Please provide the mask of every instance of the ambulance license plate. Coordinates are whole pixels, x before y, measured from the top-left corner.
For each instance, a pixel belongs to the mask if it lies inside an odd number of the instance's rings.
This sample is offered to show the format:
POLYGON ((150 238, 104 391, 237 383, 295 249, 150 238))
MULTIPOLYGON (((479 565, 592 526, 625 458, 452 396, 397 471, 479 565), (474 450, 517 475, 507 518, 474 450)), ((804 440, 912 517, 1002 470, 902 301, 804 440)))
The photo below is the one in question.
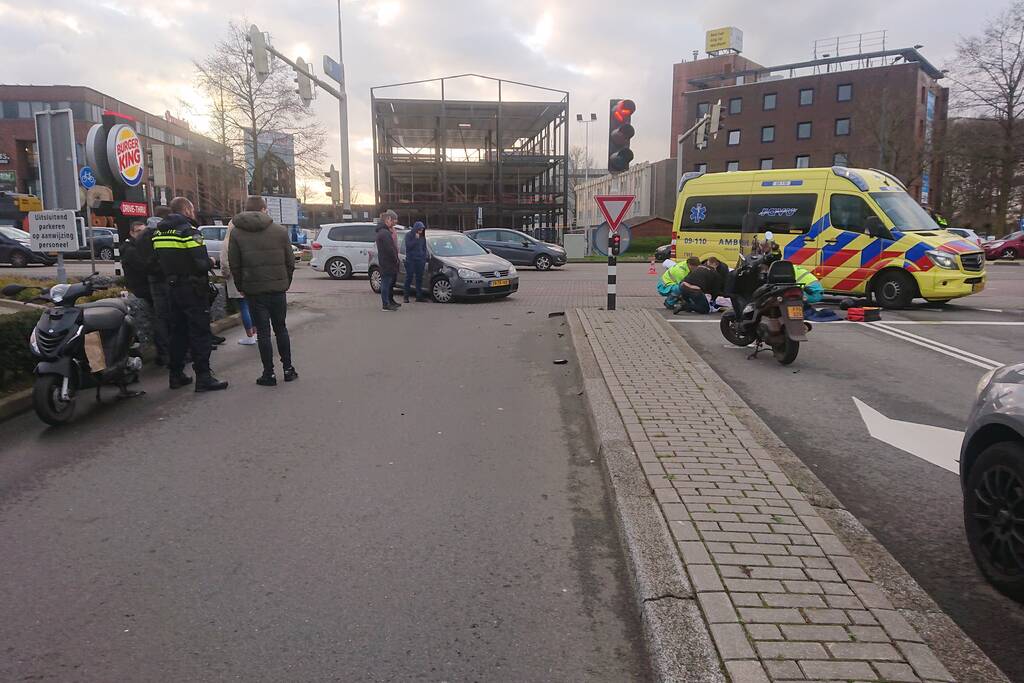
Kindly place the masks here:
POLYGON ((788 315, 790 319, 803 319, 803 309, 802 305, 792 305, 787 307, 788 311, 788 315))
POLYGON ((981 282, 983 283, 974 283, 972 286, 972 293, 976 293, 982 291, 985 287, 985 283, 981 282))
POLYGON ((510 285, 510 279, 501 279, 499 280, 494 280, 490 282, 490 287, 501 287, 510 285))

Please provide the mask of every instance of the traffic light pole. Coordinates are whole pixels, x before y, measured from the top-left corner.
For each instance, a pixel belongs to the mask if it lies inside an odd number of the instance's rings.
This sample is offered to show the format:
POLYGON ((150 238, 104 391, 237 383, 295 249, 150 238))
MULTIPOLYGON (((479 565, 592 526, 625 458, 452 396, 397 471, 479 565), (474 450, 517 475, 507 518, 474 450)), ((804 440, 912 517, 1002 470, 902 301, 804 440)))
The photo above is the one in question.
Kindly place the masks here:
POLYGON ((612 311, 616 310, 617 258, 614 247, 615 236, 613 232, 609 230, 608 235, 608 270, 607 301, 606 310, 612 311))
POLYGON ((347 97, 345 86, 342 35, 342 27, 341 0, 338 0, 338 25, 339 63, 341 71, 341 82, 339 86, 339 118, 342 186, 342 218, 351 217, 351 193, 349 155, 349 137, 348 130, 347 97))

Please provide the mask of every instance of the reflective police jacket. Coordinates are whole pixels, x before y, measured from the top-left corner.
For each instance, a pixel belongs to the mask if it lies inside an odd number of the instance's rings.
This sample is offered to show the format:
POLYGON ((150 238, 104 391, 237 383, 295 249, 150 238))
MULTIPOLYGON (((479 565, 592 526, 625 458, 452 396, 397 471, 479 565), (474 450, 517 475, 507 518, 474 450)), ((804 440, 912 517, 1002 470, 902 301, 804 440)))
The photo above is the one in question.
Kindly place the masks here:
POLYGON ((153 253, 163 274, 168 277, 174 276, 183 277, 201 277, 207 274, 212 264, 201 235, 188 218, 180 214, 170 214, 160 222, 152 239, 153 253))
POLYGON ((675 264, 664 272, 661 278, 661 283, 667 286, 678 285, 689 273, 689 265, 684 261, 675 264))

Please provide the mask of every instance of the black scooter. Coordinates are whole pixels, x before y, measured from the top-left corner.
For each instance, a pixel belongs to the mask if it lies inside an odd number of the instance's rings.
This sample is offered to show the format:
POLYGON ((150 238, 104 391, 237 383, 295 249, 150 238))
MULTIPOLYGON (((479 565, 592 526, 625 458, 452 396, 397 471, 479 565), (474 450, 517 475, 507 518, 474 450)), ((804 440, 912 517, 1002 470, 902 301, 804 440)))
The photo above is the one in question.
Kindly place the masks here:
POLYGON ((782 365, 788 365, 796 360, 801 342, 807 341, 806 332, 812 328, 803 318, 803 291, 797 283, 793 264, 781 258, 770 239, 765 245, 767 253, 759 253, 748 256, 741 255, 740 264, 728 275, 725 294, 732 300, 732 310, 723 314, 720 324, 721 333, 730 343, 743 347, 755 344, 754 357, 766 346, 771 348, 775 359, 782 365))
MULTIPOLYGON (((77 299, 91 294, 96 290, 94 274, 80 283, 55 285, 48 289, 40 288, 39 298, 55 304, 43 313, 29 339, 32 352, 39 360, 34 371, 33 406, 40 419, 51 425, 63 425, 71 420, 79 391, 96 387, 96 400, 100 402, 100 391, 103 386, 118 386, 118 398, 129 398, 143 395, 143 391, 129 391, 127 385, 138 381, 138 374, 142 367, 140 348, 131 315, 124 299, 112 298, 81 304, 76 303, 77 299)), ((10 297, 30 287, 10 283, 1 292, 10 297)))

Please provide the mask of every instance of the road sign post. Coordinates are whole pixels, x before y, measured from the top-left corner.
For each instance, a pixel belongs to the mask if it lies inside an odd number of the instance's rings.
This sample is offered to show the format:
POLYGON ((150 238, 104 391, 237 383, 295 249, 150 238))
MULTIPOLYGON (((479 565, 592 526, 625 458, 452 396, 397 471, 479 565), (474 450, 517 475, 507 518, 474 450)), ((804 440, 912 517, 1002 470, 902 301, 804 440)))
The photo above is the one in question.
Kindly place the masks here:
POLYGON ((615 310, 616 306, 617 280, 617 258, 619 250, 620 239, 617 233, 619 226, 635 199, 635 195, 596 195, 595 200, 609 227, 608 236, 608 272, 607 295, 607 310, 615 310))
MULTIPOLYGON (((91 272, 95 275, 96 271, 93 227, 91 220, 91 210, 88 200, 85 203, 85 223, 83 232, 83 236, 89 241, 90 253, 91 272)), ((79 181, 83 189, 87 191, 96 185, 96 180, 95 175, 89 166, 83 166, 79 172, 79 181)))

